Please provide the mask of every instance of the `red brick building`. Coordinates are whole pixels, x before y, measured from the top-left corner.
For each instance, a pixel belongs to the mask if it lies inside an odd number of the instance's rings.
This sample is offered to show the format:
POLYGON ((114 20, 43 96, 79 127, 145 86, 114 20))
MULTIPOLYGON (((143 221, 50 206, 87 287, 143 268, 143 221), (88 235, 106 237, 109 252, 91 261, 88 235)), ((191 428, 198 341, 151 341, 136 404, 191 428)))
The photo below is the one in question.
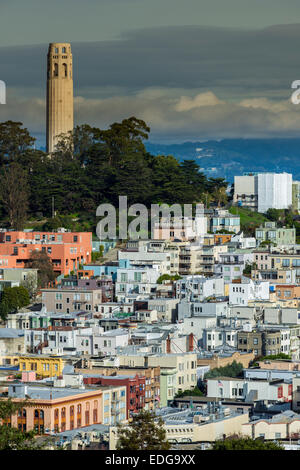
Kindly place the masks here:
POLYGON ((92 385, 111 386, 126 386, 127 407, 127 411, 128 415, 127 418, 131 417, 133 413, 137 413, 144 408, 145 404, 145 399, 146 377, 140 375, 130 376, 132 375, 126 376, 122 375, 118 376, 102 376, 95 374, 94 376, 90 375, 84 377, 84 384, 92 385))

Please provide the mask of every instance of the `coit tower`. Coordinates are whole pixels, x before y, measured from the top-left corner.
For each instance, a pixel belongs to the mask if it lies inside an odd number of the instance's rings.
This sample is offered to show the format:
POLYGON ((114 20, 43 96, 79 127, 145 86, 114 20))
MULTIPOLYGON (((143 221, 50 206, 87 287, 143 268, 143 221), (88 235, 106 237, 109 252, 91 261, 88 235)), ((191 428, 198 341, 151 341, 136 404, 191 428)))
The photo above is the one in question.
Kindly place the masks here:
POLYGON ((50 43, 49 46, 47 60, 47 147, 47 151, 50 155, 55 149, 59 135, 73 130, 74 125, 73 120, 73 83, 72 60, 71 45, 68 43, 50 43))

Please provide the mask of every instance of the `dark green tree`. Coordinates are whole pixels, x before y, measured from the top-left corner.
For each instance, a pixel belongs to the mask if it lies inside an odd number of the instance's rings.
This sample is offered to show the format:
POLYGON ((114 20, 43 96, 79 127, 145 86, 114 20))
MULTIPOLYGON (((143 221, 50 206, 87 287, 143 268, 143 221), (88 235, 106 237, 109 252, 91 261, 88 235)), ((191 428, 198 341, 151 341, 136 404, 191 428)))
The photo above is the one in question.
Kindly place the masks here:
POLYGON ((227 437, 223 440, 218 440, 213 443, 211 451, 212 450, 222 451, 227 450, 284 450, 284 447, 279 443, 271 441, 271 442, 266 441, 259 439, 253 439, 249 437, 245 437, 238 435, 232 435, 227 437))
POLYGON ((17 286, 11 287, 4 288, 1 299, 0 308, 0 315, 2 319, 5 319, 8 313, 14 313, 19 309, 26 306, 30 304, 30 296, 28 290, 23 286, 17 286))
POLYGON ((29 198, 29 191, 27 171, 23 169, 21 165, 17 162, 13 162, 4 168, 0 180, 0 195, 2 203, 8 216, 9 224, 10 228, 17 230, 23 230, 25 222, 27 218, 27 213, 29 206, 28 200, 29 198))
POLYGON ((170 450, 170 444, 166 438, 166 431, 163 426, 163 421, 160 417, 157 421, 153 414, 148 411, 142 410, 140 413, 134 416, 132 421, 127 425, 118 425, 118 429, 117 431, 118 435, 117 450, 170 450))
POLYGON ((209 203, 210 195, 218 189, 221 197, 227 184, 223 178, 207 180, 206 176, 201 172, 198 164, 191 160, 180 162, 171 155, 152 156, 146 149, 144 143, 148 138, 150 130, 145 122, 135 117, 131 117, 110 125, 108 129, 99 129, 85 124, 75 127, 73 131, 61 136, 56 152, 50 157, 44 152, 33 149, 34 139, 20 123, 10 121, 0 124, 0 175, 8 171, 7 164, 17 163, 27 174, 28 194, 24 198, 25 178, 20 174, 18 178, 22 185, 17 185, 15 180, 7 183, 8 192, 4 188, 0 213, 0 218, 4 219, 4 209, 9 217, 9 225, 15 228, 22 228, 27 214, 32 218, 52 218, 52 201, 56 213, 59 217, 74 214, 79 220, 75 228, 94 229, 96 224, 95 213, 99 204, 109 202, 117 206, 119 195, 128 196, 128 204, 143 203, 148 207, 153 203, 180 204, 204 201, 209 203), (19 213, 24 218, 13 225, 9 215, 7 194, 12 193, 16 188, 18 194, 23 191, 23 195, 20 199, 23 205, 19 213), (25 207, 28 200, 28 211, 25 207))
POLYGON ((180 165, 183 174, 185 178, 188 185, 190 185, 190 191, 192 192, 193 196, 195 202, 199 202, 205 191, 207 180, 206 176, 200 170, 200 166, 193 160, 184 160, 180 165))
POLYGON ((197 386, 193 389, 188 389, 177 393, 174 397, 175 398, 193 396, 204 396, 204 394, 202 390, 200 390, 197 386))
POLYGON ((25 153, 32 147, 36 139, 31 136, 26 128, 22 128, 23 124, 20 122, 7 121, 0 124, 0 165, 6 162, 12 162, 25 153))
POLYGON ((229 377, 237 377, 241 376, 244 367, 243 367, 242 363, 238 363, 234 360, 231 364, 222 367, 216 368, 214 368, 205 373, 204 377, 205 379, 209 378, 222 377, 220 376, 229 377))

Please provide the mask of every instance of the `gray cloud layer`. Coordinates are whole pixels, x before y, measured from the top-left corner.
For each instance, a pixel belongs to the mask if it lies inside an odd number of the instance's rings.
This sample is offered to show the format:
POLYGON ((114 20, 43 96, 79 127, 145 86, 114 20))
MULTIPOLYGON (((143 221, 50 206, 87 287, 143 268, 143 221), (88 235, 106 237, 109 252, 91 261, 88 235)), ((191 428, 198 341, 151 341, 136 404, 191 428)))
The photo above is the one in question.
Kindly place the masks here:
MULTIPOLYGON (((299 135, 300 125, 300 107, 290 104, 291 83, 300 78, 298 55, 298 45, 300 41, 300 24, 269 27, 258 31, 223 28, 197 27, 175 27, 155 28, 132 32, 123 36, 119 40, 90 43, 73 43, 76 121, 105 126, 115 120, 134 115, 146 120, 152 128, 152 140, 179 140, 218 137, 292 136, 299 135)), ((0 48, 0 79, 5 80, 8 87, 8 105, 0 107, 0 120, 16 116, 35 132, 43 132, 45 108, 44 104, 47 45, 0 48)))

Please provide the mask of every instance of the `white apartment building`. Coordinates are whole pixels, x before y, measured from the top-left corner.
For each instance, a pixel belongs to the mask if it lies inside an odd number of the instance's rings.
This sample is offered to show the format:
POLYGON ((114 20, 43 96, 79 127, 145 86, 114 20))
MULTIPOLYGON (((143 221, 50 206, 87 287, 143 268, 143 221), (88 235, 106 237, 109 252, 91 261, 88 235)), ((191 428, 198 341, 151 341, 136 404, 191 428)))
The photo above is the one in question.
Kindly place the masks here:
POLYGON ((153 238, 159 240, 177 240, 184 241, 202 238, 207 232, 207 223, 208 225, 207 217, 204 216, 204 211, 197 210, 194 218, 182 216, 183 217, 162 217, 159 221, 155 222, 154 227, 153 234, 153 238))
POLYGON ((182 299, 178 304, 178 321, 181 322, 184 318, 191 317, 203 316, 222 317, 227 317, 230 315, 230 311, 229 306, 227 301, 214 301, 214 300, 206 302, 204 301, 196 301, 192 302, 187 299, 182 299))
POLYGON ((110 331, 99 333, 93 332, 88 329, 82 331, 77 335, 76 342, 76 346, 77 352, 87 355, 100 355, 111 356, 116 354, 118 347, 124 347, 128 345, 129 338, 129 334, 128 330, 122 329, 108 330, 110 331))
POLYGON ((27 351, 30 352, 34 350, 38 346, 47 342, 47 347, 52 349, 61 348, 76 351, 76 339, 77 335, 80 331, 80 329, 69 327, 63 327, 57 328, 53 327, 52 330, 40 329, 31 329, 25 330, 25 346, 27 351))
POLYGON ((239 399, 248 401, 259 400, 266 400, 272 402, 283 402, 292 400, 292 390, 291 381, 280 381, 254 380, 238 378, 220 377, 218 378, 213 378, 207 379, 207 396, 213 397, 217 397, 225 399, 239 399))
POLYGON ((249 301, 268 301, 270 297, 270 287, 269 282, 255 282, 250 279, 242 278, 241 283, 229 283, 229 304, 232 305, 239 306, 237 305, 248 306, 249 301))
POLYGON ((141 244, 137 246, 139 251, 118 251, 118 259, 125 259, 129 260, 132 267, 136 267, 156 269, 158 270, 159 276, 163 274, 169 274, 170 270, 170 266, 171 258, 169 252, 161 252, 149 251, 148 245, 141 244))
POLYGON ((255 249, 256 247, 256 241, 255 237, 245 237, 243 233, 243 232, 240 233, 235 235, 231 238, 231 242, 234 243, 238 243, 240 249, 255 249))
POLYGON ((184 318, 182 326, 182 330, 183 334, 188 335, 192 333, 194 335, 196 343, 202 345, 203 337, 203 333, 205 329, 210 328, 216 328, 217 320, 215 315, 203 315, 199 316, 188 317, 184 318))
POLYGON ((195 275, 190 275, 176 281, 176 297, 180 299, 185 299, 191 301, 202 301, 209 297, 215 297, 224 296, 224 280, 222 277, 218 277, 206 278, 205 276, 195 275))
POLYGON ((264 213, 270 208, 281 209, 285 209, 289 208, 292 204, 292 175, 287 173, 275 174, 277 173, 259 173, 258 176, 258 212, 264 213))
POLYGON ((117 270, 117 278, 115 286, 115 294, 118 302, 126 301, 127 297, 132 294, 137 295, 141 294, 143 295, 147 294, 148 295, 155 290, 157 284, 156 283, 160 275, 159 270, 151 268, 146 269, 140 268, 123 268, 117 270))
POLYGON ((249 174, 241 176, 235 176, 234 181, 234 195, 233 199, 234 203, 244 207, 248 207, 259 212, 264 213, 270 208, 281 209, 286 209, 292 205, 292 175, 287 173, 259 173, 255 174, 249 174))
POLYGON ((222 327, 208 328, 203 329, 202 345, 204 349, 208 351, 212 351, 218 347, 226 344, 234 348, 238 347, 237 346, 237 333, 240 329, 227 326, 222 327))
POLYGON ((224 278, 225 285, 226 284, 230 283, 234 280, 240 279, 243 275, 243 272, 247 264, 253 264, 254 255, 251 250, 236 250, 236 252, 232 253, 219 254, 219 263, 214 265, 215 274, 224 278))

